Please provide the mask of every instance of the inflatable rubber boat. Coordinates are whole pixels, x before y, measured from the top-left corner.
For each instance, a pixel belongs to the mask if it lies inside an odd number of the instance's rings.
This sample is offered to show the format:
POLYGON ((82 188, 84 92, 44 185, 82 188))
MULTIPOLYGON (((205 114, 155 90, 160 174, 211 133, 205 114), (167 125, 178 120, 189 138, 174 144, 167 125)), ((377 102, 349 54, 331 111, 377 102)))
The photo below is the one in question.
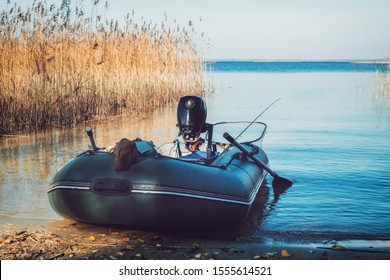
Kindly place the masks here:
POLYGON ((214 229, 238 226, 248 213, 265 177, 269 170, 267 156, 261 147, 261 142, 266 130, 266 124, 259 122, 206 124, 206 105, 202 98, 195 96, 185 96, 179 101, 177 113, 179 131, 183 141, 184 149, 179 146, 177 138, 173 143, 177 152, 177 156, 163 155, 152 142, 139 139, 131 141, 133 149, 130 159, 124 167, 118 167, 118 156, 130 157, 129 153, 120 153, 115 146, 114 152, 96 148, 91 129, 87 131, 91 140, 91 148, 77 156, 60 169, 53 177, 48 192, 49 201, 52 207, 58 214, 79 222, 142 229, 214 229), (259 135, 248 141, 239 132, 225 131, 228 124, 232 126, 242 125, 249 126, 259 135), (200 148, 202 144, 206 146, 204 151, 200 148))

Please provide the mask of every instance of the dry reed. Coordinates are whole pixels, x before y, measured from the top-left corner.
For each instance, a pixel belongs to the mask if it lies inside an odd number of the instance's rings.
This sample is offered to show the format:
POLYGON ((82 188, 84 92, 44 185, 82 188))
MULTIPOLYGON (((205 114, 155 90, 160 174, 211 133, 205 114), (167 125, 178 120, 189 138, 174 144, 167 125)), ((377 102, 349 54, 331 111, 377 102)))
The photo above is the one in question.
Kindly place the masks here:
POLYGON ((375 86, 375 92, 376 96, 383 96, 387 98, 387 99, 390 98, 390 60, 386 62, 386 67, 381 67, 376 70, 376 74, 375 81, 376 85, 375 86))
POLYGON ((101 116, 140 114, 164 106, 185 94, 192 93, 199 95, 206 91, 207 85, 203 59, 194 38, 195 33, 191 21, 187 28, 170 28, 166 17, 160 25, 144 22, 140 24, 133 22, 134 12, 125 16, 125 23, 121 24, 117 21, 105 19, 99 11, 108 9, 108 3, 101 4, 98 0, 94 0, 87 11, 85 1, 79 0, 75 6, 68 0, 63 0, 61 6, 47 5, 45 1, 34 1, 30 7, 23 7, 15 2, 7 0, 7 6, 0 15, 0 133, 10 133, 24 130, 41 129, 51 126, 77 123, 101 116))

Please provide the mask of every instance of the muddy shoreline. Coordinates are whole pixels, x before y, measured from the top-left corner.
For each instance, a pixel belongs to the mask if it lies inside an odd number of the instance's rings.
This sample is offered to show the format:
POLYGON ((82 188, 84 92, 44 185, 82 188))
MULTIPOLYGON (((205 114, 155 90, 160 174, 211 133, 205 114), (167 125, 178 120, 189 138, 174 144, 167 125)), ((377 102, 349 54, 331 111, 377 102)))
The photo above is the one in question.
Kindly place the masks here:
POLYGON ((183 232, 179 233, 168 233, 144 231, 138 231, 83 224, 68 220, 62 221, 38 221, 28 224, 9 223, 1 225, 0 234, 0 259, 5 260, 133 260, 189 260, 193 259, 206 260, 335 260, 390 260, 390 238, 386 237, 359 245, 349 244, 347 240, 328 240, 323 238, 307 240, 263 240, 255 239, 239 231, 204 233, 183 232))

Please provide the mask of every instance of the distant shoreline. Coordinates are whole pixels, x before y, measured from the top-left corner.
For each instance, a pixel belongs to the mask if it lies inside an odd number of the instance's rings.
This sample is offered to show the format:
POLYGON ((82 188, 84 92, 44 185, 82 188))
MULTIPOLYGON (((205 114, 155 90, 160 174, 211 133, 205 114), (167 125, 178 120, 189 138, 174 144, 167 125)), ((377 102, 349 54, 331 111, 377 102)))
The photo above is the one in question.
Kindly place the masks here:
POLYGON ((367 64, 365 63, 372 64, 390 64, 390 59, 386 58, 388 59, 314 59, 310 60, 300 59, 205 59, 206 62, 265 62, 269 63, 278 62, 292 62, 296 63, 303 62, 307 62, 311 63, 316 62, 322 62, 343 63, 352 63, 367 64))

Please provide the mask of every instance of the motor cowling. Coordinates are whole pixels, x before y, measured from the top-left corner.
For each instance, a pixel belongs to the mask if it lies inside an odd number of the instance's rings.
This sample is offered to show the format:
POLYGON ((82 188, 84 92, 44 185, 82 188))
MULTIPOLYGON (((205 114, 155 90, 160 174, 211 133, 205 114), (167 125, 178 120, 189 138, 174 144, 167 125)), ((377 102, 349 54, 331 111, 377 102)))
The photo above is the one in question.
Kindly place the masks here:
POLYGON ((179 132, 179 135, 183 136, 183 139, 187 142, 193 142, 197 141, 200 134, 201 133, 206 131, 205 123, 207 115, 207 109, 206 104, 202 98, 197 96, 183 96, 179 101, 177 111, 177 116, 179 132))

